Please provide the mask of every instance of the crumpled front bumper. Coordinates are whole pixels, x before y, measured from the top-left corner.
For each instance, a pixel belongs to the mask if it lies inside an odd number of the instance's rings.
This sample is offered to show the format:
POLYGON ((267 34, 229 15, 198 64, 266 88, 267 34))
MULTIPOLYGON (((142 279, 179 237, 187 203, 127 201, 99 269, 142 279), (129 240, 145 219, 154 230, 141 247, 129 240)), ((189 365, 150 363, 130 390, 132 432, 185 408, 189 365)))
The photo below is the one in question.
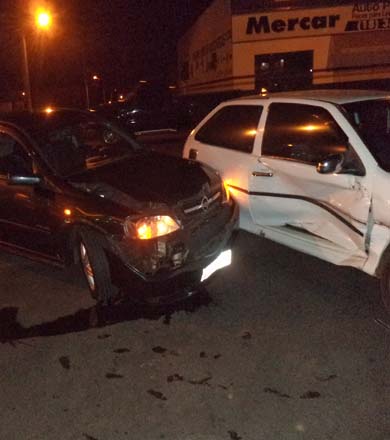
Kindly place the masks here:
POLYGON ((123 290, 128 290, 131 296, 141 301, 154 303, 165 302, 173 302, 191 295, 201 284, 202 271, 219 256, 221 252, 232 247, 233 242, 238 225, 238 219, 239 215, 238 206, 233 200, 208 218, 187 222, 180 231, 153 240, 131 240, 127 237, 123 237, 119 242, 114 239, 109 240, 107 251, 114 257, 116 270, 119 262, 123 267, 119 281, 123 290))

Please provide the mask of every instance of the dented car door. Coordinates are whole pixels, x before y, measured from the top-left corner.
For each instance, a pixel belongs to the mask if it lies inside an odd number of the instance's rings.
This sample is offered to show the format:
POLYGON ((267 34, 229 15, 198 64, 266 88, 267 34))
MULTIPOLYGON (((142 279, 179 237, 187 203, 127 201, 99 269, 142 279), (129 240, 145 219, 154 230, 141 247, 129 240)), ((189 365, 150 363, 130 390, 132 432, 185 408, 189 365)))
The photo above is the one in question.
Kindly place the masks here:
MULTIPOLYGON (((364 167, 348 137, 328 109, 319 106, 306 104, 277 102, 270 104, 262 142, 262 152, 253 168, 250 184, 250 209, 253 221, 259 226, 262 233, 277 241, 336 263, 362 267, 367 258, 367 247, 366 236, 371 200, 371 189, 364 167)), ((338 114, 336 119, 343 119, 342 115, 338 114)))

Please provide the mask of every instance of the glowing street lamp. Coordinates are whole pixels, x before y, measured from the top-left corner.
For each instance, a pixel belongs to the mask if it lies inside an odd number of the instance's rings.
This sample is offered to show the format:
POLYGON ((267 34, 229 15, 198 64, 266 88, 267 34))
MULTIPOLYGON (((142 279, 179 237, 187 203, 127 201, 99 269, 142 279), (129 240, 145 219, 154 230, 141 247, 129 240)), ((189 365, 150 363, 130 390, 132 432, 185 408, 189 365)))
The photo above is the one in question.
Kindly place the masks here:
POLYGON ((35 20, 37 28, 44 30, 46 30, 51 27, 52 21, 52 17, 49 11, 42 9, 37 9, 35 20))
MULTIPOLYGON (((27 106, 29 111, 32 112, 33 110, 31 92, 31 86, 29 68, 28 56, 26 38, 24 31, 22 33, 23 62, 24 76, 25 88, 27 100, 27 106)), ((36 29, 44 31, 48 31, 52 24, 52 17, 51 13, 47 10, 42 8, 38 8, 34 15, 35 21, 35 25, 36 29)))
MULTIPOLYGON (((93 74, 91 77, 91 78, 94 82, 96 86, 100 86, 102 93, 103 104, 107 103, 106 102, 106 92, 103 78, 97 74, 93 74)), ((88 109, 89 107, 89 91, 88 84, 86 81, 87 106, 88 109)))

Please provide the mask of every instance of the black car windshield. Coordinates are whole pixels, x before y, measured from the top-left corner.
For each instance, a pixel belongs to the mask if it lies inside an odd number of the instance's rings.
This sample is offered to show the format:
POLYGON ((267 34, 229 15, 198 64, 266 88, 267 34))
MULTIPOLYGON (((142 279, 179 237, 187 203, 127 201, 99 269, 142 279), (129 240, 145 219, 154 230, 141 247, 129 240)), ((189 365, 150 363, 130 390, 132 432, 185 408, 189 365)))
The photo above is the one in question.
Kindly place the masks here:
POLYGON ((41 123, 32 128, 42 156, 55 173, 63 177, 68 177, 85 171, 132 155, 137 151, 143 150, 141 146, 132 138, 110 123, 86 112, 70 111, 55 111, 42 117, 41 123))
POLYGON ((390 100, 386 99, 377 99, 375 100, 368 100, 350 103, 343 105, 356 129, 370 151, 383 170, 390 172, 390 100))

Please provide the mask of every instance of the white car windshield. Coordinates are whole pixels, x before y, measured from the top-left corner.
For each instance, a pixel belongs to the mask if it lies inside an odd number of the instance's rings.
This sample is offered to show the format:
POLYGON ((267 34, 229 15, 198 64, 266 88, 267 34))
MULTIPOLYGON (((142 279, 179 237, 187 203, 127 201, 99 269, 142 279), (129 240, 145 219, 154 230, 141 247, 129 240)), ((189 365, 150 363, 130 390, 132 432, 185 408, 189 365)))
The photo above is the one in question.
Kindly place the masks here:
POLYGON ((349 116, 352 123, 370 151, 381 167, 386 171, 390 172, 390 100, 384 99, 378 99, 374 100, 368 100, 350 103, 343 105, 349 116))

